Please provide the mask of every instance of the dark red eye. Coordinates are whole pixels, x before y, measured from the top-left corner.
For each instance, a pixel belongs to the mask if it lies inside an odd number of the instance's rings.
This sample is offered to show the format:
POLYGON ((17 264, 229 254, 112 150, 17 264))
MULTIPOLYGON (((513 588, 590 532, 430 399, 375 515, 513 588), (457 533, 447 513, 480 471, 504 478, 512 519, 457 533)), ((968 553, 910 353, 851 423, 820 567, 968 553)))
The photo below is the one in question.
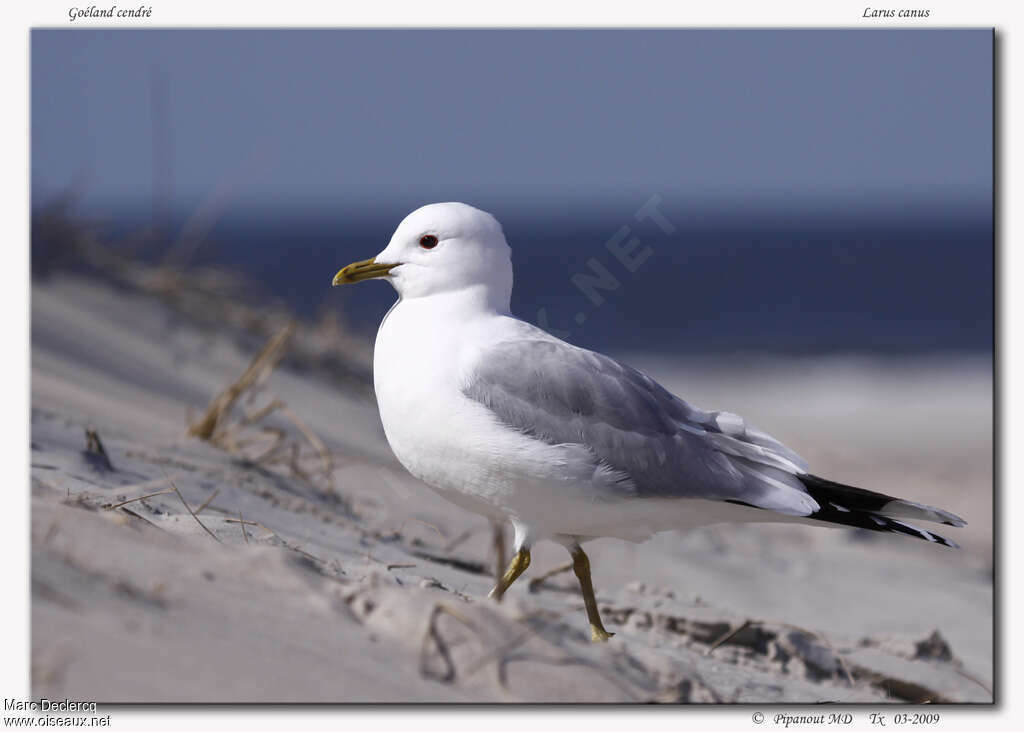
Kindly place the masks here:
POLYGON ((425 249, 431 249, 437 246, 438 242, 438 238, 436 236, 427 234, 421 237, 419 241, 420 246, 425 249))

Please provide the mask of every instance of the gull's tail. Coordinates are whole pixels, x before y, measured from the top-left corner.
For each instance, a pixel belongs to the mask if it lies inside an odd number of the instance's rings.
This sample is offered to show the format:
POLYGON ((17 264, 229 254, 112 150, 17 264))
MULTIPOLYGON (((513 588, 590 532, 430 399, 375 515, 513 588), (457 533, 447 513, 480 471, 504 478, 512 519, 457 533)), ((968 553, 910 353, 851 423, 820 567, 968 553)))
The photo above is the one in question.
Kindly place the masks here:
POLYGON ((896 532, 959 549, 958 544, 939 535, 923 530, 899 520, 905 518, 934 522, 956 527, 963 527, 967 523, 957 516, 944 510, 827 480, 810 474, 802 474, 797 476, 809 494, 819 505, 819 509, 806 517, 810 519, 883 532, 896 532))

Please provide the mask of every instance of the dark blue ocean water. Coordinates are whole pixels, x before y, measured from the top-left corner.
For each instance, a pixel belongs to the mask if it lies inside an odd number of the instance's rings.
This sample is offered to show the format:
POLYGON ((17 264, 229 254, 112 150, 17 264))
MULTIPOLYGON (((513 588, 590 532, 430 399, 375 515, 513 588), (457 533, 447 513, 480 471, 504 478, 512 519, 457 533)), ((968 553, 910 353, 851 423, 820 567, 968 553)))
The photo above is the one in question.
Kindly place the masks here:
MULTIPOLYGON (((606 350, 681 353, 764 352, 786 354, 845 352, 901 354, 992 351, 994 250, 991 216, 983 212, 972 215, 936 207, 845 210, 840 204, 808 210, 783 207, 741 212, 662 207, 670 226, 635 219, 642 198, 593 208, 583 203, 563 211, 522 206, 498 213, 513 251, 515 270, 514 313, 578 344, 606 350), (639 241, 610 247, 605 244, 624 227, 639 241)), ((406 209, 381 210, 229 212, 216 222, 192 262, 227 267, 254 278, 304 316, 314 316, 324 307, 337 308, 348 327, 371 335, 396 295, 383 281, 332 289, 330 279, 342 265, 381 252, 406 209)), ((114 220, 113 231, 130 229, 131 214, 114 220)), ((182 226, 183 216, 172 221, 171 230, 182 226)), ((159 256, 162 243, 149 252, 159 256)))

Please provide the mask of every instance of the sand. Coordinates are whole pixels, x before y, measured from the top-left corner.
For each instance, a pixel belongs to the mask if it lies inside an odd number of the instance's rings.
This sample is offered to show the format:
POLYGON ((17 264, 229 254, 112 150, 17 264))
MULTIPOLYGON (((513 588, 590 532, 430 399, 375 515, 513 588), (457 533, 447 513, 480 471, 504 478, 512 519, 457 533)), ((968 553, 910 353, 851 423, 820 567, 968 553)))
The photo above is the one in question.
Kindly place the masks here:
POLYGON ((444 501, 404 471, 389 452, 373 403, 367 342, 301 326, 281 364, 233 407, 232 423, 278 398, 298 421, 279 409, 212 444, 185 434, 215 396, 241 375, 268 337, 126 287, 58 273, 32 283, 32 695, 108 702, 991 702, 993 682, 992 401, 990 361, 973 358, 883 360, 847 357, 770 360, 749 357, 685 360, 634 356, 630 360, 694 403, 738 412, 803 453, 818 474, 947 508, 969 520, 968 528, 946 530, 964 547, 958 552, 897 536, 783 525, 729 525, 662 534, 643 545, 605 539, 588 544, 600 606, 614 638, 606 644, 590 644, 582 602, 570 572, 535 581, 567 560, 559 546, 538 545, 531 568, 499 605, 486 599, 494 561, 489 523, 444 501), (306 431, 324 443, 331 466, 306 431))

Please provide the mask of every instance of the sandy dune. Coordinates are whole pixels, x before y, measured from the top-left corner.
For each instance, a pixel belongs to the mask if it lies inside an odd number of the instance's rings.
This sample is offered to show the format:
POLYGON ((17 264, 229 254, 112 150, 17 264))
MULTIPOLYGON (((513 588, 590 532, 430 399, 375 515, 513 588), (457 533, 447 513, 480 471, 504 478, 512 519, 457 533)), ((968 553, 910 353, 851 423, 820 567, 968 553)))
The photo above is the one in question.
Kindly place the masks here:
MULTIPOLYGON (((486 600, 492 564, 489 524, 443 501, 403 471, 391 455, 380 428, 368 379, 368 348, 354 346, 344 379, 311 359, 286 358, 251 401, 241 398, 235 420, 278 398, 329 448, 333 469, 329 477, 314 443, 281 411, 239 429, 236 438, 255 441, 232 452, 185 435, 189 411, 199 416, 212 397, 240 375, 265 339, 200 323, 153 298, 86 279, 57 276, 32 284, 32 695, 117 702, 387 702, 656 701, 673 702, 989 702, 992 685, 992 404, 990 363, 979 359, 880 361, 834 358, 768 362, 743 358, 679 363, 638 356, 631 361, 695 404, 736 411, 800 451, 819 474, 941 506, 967 518, 969 527, 947 533, 964 547, 956 552, 901 537, 778 525, 726 526, 663 534, 642 546, 602 539, 589 550, 602 611, 613 640, 592 645, 571 573, 533 582, 567 560, 560 546, 538 546, 531 569, 499 606, 486 600), (86 449, 86 429, 96 430, 110 462, 86 449), (110 509, 114 504, 167 489, 171 480, 177 490, 110 509)), ((303 328, 294 336, 307 354, 315 351, 315 334, 303 328)))

